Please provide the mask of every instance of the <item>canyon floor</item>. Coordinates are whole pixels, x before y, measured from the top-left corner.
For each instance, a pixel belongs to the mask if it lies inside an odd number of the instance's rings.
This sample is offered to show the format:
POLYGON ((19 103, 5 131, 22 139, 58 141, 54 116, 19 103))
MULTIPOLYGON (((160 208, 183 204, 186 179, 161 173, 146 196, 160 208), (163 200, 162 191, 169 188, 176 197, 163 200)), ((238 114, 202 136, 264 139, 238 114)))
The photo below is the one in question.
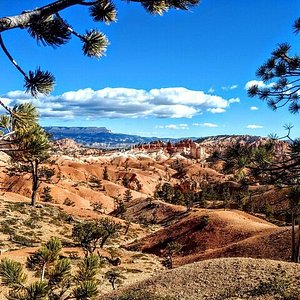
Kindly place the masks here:
MULTIPOLYGON (((290 287, 296 290, 299 271, 299 265, 289 263, 291 250, 291 227, 281 226, 258 214, 244 212, 234 207, 222 207, 222 201, 207 201, 207 208, 192 207, 188 209, 184 206, 167 203, 153 197, 157 185, 165 182, 179 186, 191 179, 197 183, 204 179, 211 183, 224 183, 232 181, 232 176, 223 174, 219 162, 207 164, 177 154, 169 156, 160 151, 150 153, 129 151, 105 154, 71 155, 65 152, 53 155, 51 167, 55 169, 55 175, 50 181, 41 183, 40 191, 49 186, 53 198, 52 202, 44 202, 40 198, 37 207, 30 207, 31 184, 30 175, 11 175, 7 157, 1 155, 0 232, 0 242, 1 258, 7 257, 25 264, 28 255, 35 251, 52 236, 57 236, 62 240, 64 257, 72 257, 75 266, 84 253, 72 239, 72 228, 75 222, 108 217, 123 225, 119 235, 100 251, 103 255, 122 259, 118 269, 122 275, 122 282, 117 286, 120 291, 143 289, 171 296, 176 299, 279 299, 270 292, 267 296, 251 293, 265 280, 271 280, 280 267, 291 282, 290 287), (168 270, 162 263, 166 256, 168 243, 175 241, 182 245, 182 249, 174 255, 174 269, 168 270), (124 203, 126 208, 121 217, 115 214, 116 198, 122 198, 129 188, 133 199, 124 203), (178 171, 173 165, 179 161, 185 170, 185 178, 177 176, 178 171), (106 168, 108 177, 102 178, 106 168), (208 222, 203 226, 204 218, 208 222)), ((118 291, 109 296, 112 291, 110 283, 103 278, 103 274, 112 267, 106 263, 99 276, 101 283, 100 288, 103 299, 118 299, 118 291)), ((281 192, 268 189, 265 193, 265 198, 270 198, 270 202, 281 197, 281 192)), ((0 291, 0 299, 5 299, 6 287, 0 291)))

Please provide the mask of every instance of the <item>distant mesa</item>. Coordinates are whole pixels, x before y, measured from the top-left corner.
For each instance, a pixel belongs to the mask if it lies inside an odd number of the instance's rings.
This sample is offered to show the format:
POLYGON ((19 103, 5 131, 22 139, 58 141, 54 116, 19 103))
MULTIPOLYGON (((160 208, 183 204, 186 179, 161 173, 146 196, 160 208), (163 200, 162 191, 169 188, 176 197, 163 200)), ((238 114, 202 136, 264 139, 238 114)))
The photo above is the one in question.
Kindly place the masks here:
POLYGON ((106 127, 62 127, 56 126, 54 127, 45 127, 45 130, 51 134, 81 134, 86 133, 90 134, 105 133, 112 133, 110 129, 109 131, 106 127))
MULTIPOLYGON (((62 127, 56 126, 54 127, 44 127, 45 130, 51 135, 53 140, 66 139, 66 138, 71 139, 85 146, 99 148, 128 148, 133 145, 147 143, 160 139, 155 137, 142 137, 137 135, 133 135, 117 133, 112 133, 112 131, 104 127, 62 127)), ((174 142, 182 139, 164 138, 163 141, 170 141, 174 142)))

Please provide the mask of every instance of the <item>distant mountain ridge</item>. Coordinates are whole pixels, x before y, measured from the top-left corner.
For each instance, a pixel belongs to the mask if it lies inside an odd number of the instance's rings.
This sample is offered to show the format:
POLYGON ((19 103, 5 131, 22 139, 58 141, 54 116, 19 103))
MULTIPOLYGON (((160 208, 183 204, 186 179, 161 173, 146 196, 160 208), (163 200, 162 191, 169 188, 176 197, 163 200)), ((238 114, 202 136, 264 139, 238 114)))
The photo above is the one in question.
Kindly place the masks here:
POLYGON ((65 127, 55 126, 53 127, 44 127, 46 131, 52 134, 74 134, 93 133, 111 133, 111 130, 109 130, 105 127, 65 127))
POLYGON ((182 138, 167 138, 147 137, 143 137, 136 135, 123 134, 117 133, 113 133, 105 127, 64 127, 54 126, 52 127, 44 127, 45 130, 51 135, 53 140, 63 139, 68 138, 72 139, 78 143, 82 144, 86 146, 96 147, 103 148, 124 148, 129 147, 136 144, 140 144, 149 143, 158 140, 175 142, 184 139, 182 138))
POLYGON ((194 141, 198 143, 215 142, 215 141, 222 142, 220 141, 226 142, 230 142, 234 141, 235 143, 238 142, 244 141, 246 143, 252 143, 262 139, 269 139, 264 137, 251 135, 237 135, 231 134, 233 135, 221 135, 202 137, 197 139, 194 141))
POLYGON ((258 136, 244 135, 220 135, 203 137, 175 138, 141 137, 143 136, 115 133, 105 127, 64 127, 54 126, 52 127, 44 127, 45 130, 51 135, 53 140, 66 139, 71 139, 78 143, 88 147, 105 148, 127 148, 133 145, 150 143, 156 141, 169 142, 175 143, 184 140, 189 139, 201 144, 211 144, 223 146, 228 146, 229 144, 233 144, 241 142, 248 144, 258 143, 263 140, 268 140, 268 138, 258 136))

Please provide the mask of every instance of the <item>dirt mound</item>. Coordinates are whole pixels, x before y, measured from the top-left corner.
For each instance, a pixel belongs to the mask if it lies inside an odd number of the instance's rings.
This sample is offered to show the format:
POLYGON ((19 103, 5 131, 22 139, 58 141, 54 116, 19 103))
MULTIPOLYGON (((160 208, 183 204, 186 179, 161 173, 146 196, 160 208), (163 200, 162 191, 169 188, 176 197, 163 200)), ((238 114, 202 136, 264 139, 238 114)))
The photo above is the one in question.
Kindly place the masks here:
POLYGON ((262 258, 269 259, 291 261, 291 228, 279 228, 273 231, 260 234, 247 238, 238 242, 232 243, 226 246, 214 249, 208 249, 202 252, 198 253, 194 253, 190 255, 184 256, 178 256, 174 259, 175 265, 182 265, 191 263, 198 261, 215 258, 226 257, 243 257, 262 258))
POLYGON ((300 271, 300 266, 299 264, 267 260, 244 258, 223 258, 221 259, 214 259, 187 265, 168 271, 149 279, 145 280, 126 289, 120 290, 103 298, 105 300, 119 299, 116 297, 129 292, 127 291, 148 291, 160 295, 167 295, 177 300, 197 300, 208 299, 212 300, 231 299, 283 299, 270 296, 271 293, 265 293, 268 295, 258 296, 256 292, 261 282, 269 282, 271 278, 276 278, 282 282, 283 288, 290 288, 299 294, 298 279, 298 275, 300 271), (288 286, 283 283, 288 279, 291 281, 288 286))
POLYGON ((187 175, 192 178, 196 178, 209 180, 214 182, 215 181, 220 182, 218 181, 223 181, 226 176, 210 167, 204 167, 200 164, 194 164, 187 166, 185 169, 187 175))
POLYGON ((151 198, 142 199, 138 198, 126 204, 126 211, 124 214, 125 218, 133 222, 145 224, 158 224, 162 225, 169 224, 173 222, 177 221, 187 215, 187 212, 185 207, 178 205, 172 205, 162 201, 158 201, 151 198))
MULTIPOLYGON (((187 263, 210 258, 229 256, 233 256, 274 257, 270 255, 275 253, 278 246, 277 241, 272 241, 269 235, 281 232, 277 226, 255 217, 240 211, 234 210, 229 211, 201 209, 202 210, 196 211, 173 224, 154 233, 135 243, 128 245, 129 248, 138 249, 144 252, 151 253, 161 256, 165 256, 168 243, 175 241, 182 245, 180 255, 175 258, 175 264, 180 265, 187 263), (271 249, 268 255, 263 250, 268 247, 271 249), (263 237, 269 238, 267 243, 263 237)), ((288 239, 279 239, 281 244, 289 247, 288 239)), ((276 259, 282 256, 275 255, 276 259)))

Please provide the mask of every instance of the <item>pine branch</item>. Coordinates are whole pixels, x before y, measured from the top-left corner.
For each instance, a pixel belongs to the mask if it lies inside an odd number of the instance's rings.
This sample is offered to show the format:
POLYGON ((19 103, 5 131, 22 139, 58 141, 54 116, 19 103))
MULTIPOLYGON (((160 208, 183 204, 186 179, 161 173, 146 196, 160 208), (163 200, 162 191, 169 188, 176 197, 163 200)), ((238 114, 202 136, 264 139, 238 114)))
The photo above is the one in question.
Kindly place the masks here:
POLYGON ((99 22, 104 22, 107 24, 109 24, 116 21, 116 16, 117 12, 114 4, 109 0, 100 0, 93 4, 90 8, 90 13, 93 18, 94 21, 99 22))
POLYGON ((8 106, 4 104, 4 103, 0 98, 0 105, 11 115, 12 115, 12 111, 11 110, 8 106))
POLYGON ((30 92, 30 94, 34 97, 40 96, 38 95, 41 94, 49 94, 53 89, 54 84, 55 80, 54 76, 48 71, 42 71, 39 67, 33 72, 34 71, 29 71, 29 75, 25 77, 25 82, 24 86, 26 89, 26 93, 30 92))
POLYGON ((102 33, 96 30, 87 31, 84 37, 82 50, 84 54, 89 57, 95 57, 99 58, 105 54, 107 46, 109 45, 109 43, 105 35, 102 33))
MULTIPOLYGON (((13 58, 12 56, 6 47, 3 41, 2 36, 0 33, 0 45, 3 51, 8 58, 11 62, 17 69, 26 79, 27 75, 17 63, 13 58)), ((2 104, 1 105, 5 108, 2 104)))
MULTIPOLYGON (((12 137, 15 133, 15 131, 14 131, 7 133, 0 137, 1 145, 3 145, 3 141, 4 141, 8 138, 12 137)), ((11 140, 6 141, 10 144, 12 143, 11 140)), ((1 151, 3 151, 2 149, 1 151)))
POLYGON ((58 0, 48 5, 29 11, 27 11, 19 15, 8 17, 0 18, 0 32, 15 28, 23 28, 28 27, 32 20, 41 19, 46 18, 56 13, 72 6, 81 4, 83 2, 80 0, 58 0))
POLYGON ((24 287, 24 283, 26 282, 27 278, 28 277, 24 274, 23 269, 20 263, 11 260, 6 258, 5 258, 1 260, 0 267, 0 275, 4 284, 11 287, 22 288, 24 287))
POLYGON ((79 39, 83 41, 84 40, 84 36, 78 33, 70 26, 66 23, 60 15, 59 13, 54 14, 56 15, 56 16, 63 26, 65 26, 68 31, 72 34, 79 38, 79 39))
POLYGON ((65 25, 65 21, 61 22, 55 14, 45 19, 40 20, 36 20, 36 22, 32 22, 29 26, 28 32, 32 37, 36 39, 38 43, 42 43, 45 47, 49 45, 53 47, 57 47, 63 45, 69 41, 71 37, 70 33, 68 29, 68 25, 65 25))

